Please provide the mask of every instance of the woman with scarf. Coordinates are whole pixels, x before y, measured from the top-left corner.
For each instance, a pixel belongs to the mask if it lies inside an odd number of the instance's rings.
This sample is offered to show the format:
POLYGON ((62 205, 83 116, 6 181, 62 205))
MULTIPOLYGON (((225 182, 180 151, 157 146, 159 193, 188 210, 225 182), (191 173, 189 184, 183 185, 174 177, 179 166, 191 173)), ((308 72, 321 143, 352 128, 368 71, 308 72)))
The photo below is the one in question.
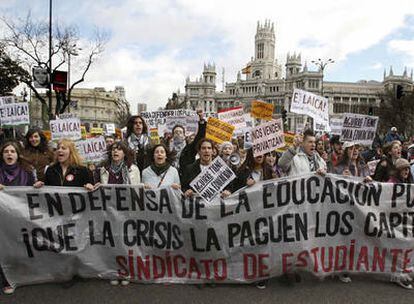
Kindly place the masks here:
POLYGON ((147 125, 145 121, 140 115, 135 115, 130 117, 127 123, 127 139, 126 137, 127 144, 130 149, 135 152, 136 159, 135 161, 141 173, 147 165, 147 151, 150 146, 150 140, 148 134, 148 129, 147 125))
POLYGON ((333 173, 336 174, 348 176, 362 177, 365 178, 365 181, 372 181, 370 174, 369 169, 367 165, 363 159, 360 150, 360 145, 356 143, 352 142, 345 142, 343 145, 344 152, 341 160, 333 170, 333 173))
POLYGON ((167 149, 163 144, 159 144, 154 147, 151 154, 152 156, 152 161, 151 165, 144 170, 142 176, 142 180, 144 184, 147 189, 156 189, 160 187, 166 186, 170 186, 174 189, 181 189, 179 175, 177 169, 171 165, 171 159, 167 149))
POLYGON ((138 167, 133 164, 134 160, 134 152, 126 146, 126 144, 122 142, 118 142, 113 144, 108 152, 108 159, 102 165, 100 171, 100 180, 101 184, 120 184, 137 185, 141 183, 140 172, 138 167))
POLYGON ((49 149, 48 144, 46 137, 41 129, 37 127, 29 129, 25 137, 26 140, 25 145, 25 150, 23 153, 24 158, 33 166, 36 171, 36 176, 38 180, 44 181, 45 175, 45 168, 53 162, 54 158, 53 152, 49 149))
POLYGON ((178 170, 179 170, 179 161, 182 152, 186 146, 187 145, 185 135, 185 130, 183 126, 179 125, 175 125, 172 130, 172 137, 169 143, 170 151, 175 154, 175 159, 172 163, 173 166, 178 170))
POLYGON ((266 153, 265 156, 265 163, 271 168, 272 178, 280 178, 284 176, 282 169, 277 165, 279 157, 277 152, 275 151, 271 151, 273 152, 266 153))
MULTIPOLYGON (((19 144, 15 142, 6 142, 0 150, 1 155, 0 164, 0 190, 7 186, 33 186, 35 179, 33 170, 29 163, 21 156, 21 152, 19 144)), ((10 286, 3 274, 1 267, 0 268, 0 278, 2 282, 3 289, 3 293, 8 295, 13 294, 15 290, 14 287, 10 286)))
MULTIPOLYGON (((126 144, 122 142, 118 142, 113 144, 110 148, 108 152, 108 159, 102 165, 100 172, 100 180, 101 184, 116 184, 137 185, 141 183, 140 176, 140 172, 137 166, 133 164, 135 157, 134 152, 128 148, 126 144)), ((128 285, 130 281, 128 277, 122 277, 119 279, 114 279, 110 281, 110 285, 116 286, 120 284, 124 286, 128 285)))

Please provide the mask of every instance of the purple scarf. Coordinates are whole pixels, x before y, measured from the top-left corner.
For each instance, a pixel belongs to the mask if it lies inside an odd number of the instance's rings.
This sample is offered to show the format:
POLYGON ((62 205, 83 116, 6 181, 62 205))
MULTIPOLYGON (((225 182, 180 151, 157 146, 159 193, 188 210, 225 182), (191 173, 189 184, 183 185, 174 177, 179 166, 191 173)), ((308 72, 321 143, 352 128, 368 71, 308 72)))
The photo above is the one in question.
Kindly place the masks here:
POLYGON ((23 186, 27 186, 28 179, 29 175, 26 171, 17 164, 9 165, 2 163, 0 166, 0 184, 5 185, 11 185, 16 178, 19 177, 19 184, 17 185, 23 186))

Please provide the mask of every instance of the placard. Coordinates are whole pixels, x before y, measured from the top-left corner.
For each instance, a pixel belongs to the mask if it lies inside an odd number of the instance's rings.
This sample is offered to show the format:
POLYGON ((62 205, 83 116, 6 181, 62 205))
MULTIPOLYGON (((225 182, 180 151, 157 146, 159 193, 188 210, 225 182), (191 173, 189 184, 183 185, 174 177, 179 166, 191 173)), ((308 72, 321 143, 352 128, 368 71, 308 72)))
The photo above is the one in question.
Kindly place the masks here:
POLYGON ((79 118, 73 118, 69 119, 63 119, 51 120, 50 123, 50 130, 52 133, 52 140, 58 140, 64 138, 75 140, 81 139, 81 129, 80 122, 79 118))
POLYGON ((231 140, 235 127, 225 122, 221 121, 217 118, 209 117, 207 122, 206 131, 206 138, 210 139, 215 142, 220 144, 224 142, 225 141, 231 141, 231 140))
POLYGON ((372 145, 373 141, 375 137, 379 118, 375 116, 363 115, 351 113, 343 113, 343 122, 340 140, 342 142, 346 141, 350 141, 364 145, 368 146, 372 145))
POLYGON ((299 89, 295 89, 292 98, 290 111, 294 113, 307 115, 311 117, 321 123, 329 124, 329 106, 328 99, 324 97, 299 89))
POLYGON ((253 146, 252 144, 253 153, 254 157, 262 155, 275 150, 285 145, 283 130, 283 123, 282 119, 277 119, 260 125, 252 129, 252 138, 253 146))
POLYGON ((271 120, 272 118, 274 106, 273 104, 264 102, 263 101, 259 101, 255 100, 257 101, 252 101, 251 110, 251 115, 252 117, 266 120, 271 120))

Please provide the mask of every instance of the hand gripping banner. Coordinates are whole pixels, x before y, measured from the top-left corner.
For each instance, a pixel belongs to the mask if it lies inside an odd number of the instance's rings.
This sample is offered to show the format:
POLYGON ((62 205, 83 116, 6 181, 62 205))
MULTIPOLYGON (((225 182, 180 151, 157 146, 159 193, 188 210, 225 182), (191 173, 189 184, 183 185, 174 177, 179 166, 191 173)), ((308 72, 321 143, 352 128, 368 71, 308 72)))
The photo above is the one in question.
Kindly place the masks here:
POLYGON ((253 282, 296 270, 310 272, 317 276, 324 276, 334 273, 411 273, 413 268, 414 232, 414 186, 406 184, 364 183, 358 179, 350 179, 335 175, 319 176, 311 175, 268 181, 243 189, 223 201, 218 197, 209 204, 199 197, 186 199, 179 190, 168 188, 145 190, 141 187, 121 186, 103 186, 94 192, 87 192, 82 189, 49 187, 38 190, 27 187, 9 187, 0 192, 0 264, 9 283, 15 286, 54 281, 69 280, 74 274, 82 277, 108 279, 128 277, 134 282, 149 282, 200 283, 204 282, 235 283, 253 282))

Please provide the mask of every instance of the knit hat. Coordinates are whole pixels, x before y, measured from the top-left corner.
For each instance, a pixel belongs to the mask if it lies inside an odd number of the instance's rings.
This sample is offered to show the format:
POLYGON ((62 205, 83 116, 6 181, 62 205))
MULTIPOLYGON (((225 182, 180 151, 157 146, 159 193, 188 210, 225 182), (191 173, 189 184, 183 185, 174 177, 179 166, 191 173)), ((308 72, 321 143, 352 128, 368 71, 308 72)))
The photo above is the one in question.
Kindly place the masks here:
POLYGON ((398 171, 402 170, 406 168, 410 168, 410 164, 409 164, 408 160, 407 160, 403 158, 400 158, 395 161, 395 166, 398 171))

